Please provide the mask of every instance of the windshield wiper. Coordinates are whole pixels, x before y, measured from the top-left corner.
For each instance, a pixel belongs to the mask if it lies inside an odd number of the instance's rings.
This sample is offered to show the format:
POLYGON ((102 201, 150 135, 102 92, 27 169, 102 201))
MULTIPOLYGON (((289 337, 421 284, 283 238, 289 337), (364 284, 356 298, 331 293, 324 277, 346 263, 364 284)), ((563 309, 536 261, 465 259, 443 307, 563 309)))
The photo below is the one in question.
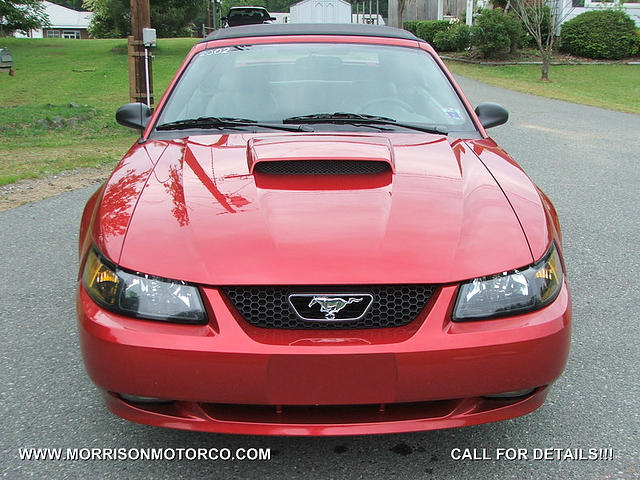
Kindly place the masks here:
POLYGON ((283 124, 289 124, 298 123, 302 124, 319 123, 343 123, 355 125, 390 125, 419 131, 428 133, 441 134, 447 135, 448 131, 436 126, 429 126, 411 123, 401 122, 389 117, 365 114, 353 113, 337 112, 335 113, 323 113, 290 117, 283 120, 283 124))
POLYGON ((210 117, 201 117, 189 119, 185 119, 166 123, 156 126, 156 130, 170 130, 193 129, 203 129, 216 128, 218 129, 244 127, 254 127, 267 128, 288 131, 307 131, 301 125, 295 126, 291 126, 279 124, 265 123, 250 119, 226 117, 210 117))
POLYGON ((331 121, 336 121, 373 120, 390 121, 395 122, 395 120, 389 117, 365 114, 340 112, 336 112, 334 113, 322 113, 289 117, 283 120, 283 123, 310 123, 321 122, 326 120, 331 121))

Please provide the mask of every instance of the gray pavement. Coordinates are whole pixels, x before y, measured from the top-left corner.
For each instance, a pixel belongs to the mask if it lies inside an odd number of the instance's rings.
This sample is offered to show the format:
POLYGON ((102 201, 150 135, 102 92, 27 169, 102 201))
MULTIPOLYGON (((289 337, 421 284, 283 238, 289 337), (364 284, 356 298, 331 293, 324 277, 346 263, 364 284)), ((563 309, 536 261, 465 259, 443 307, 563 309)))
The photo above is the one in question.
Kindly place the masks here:
POLYGON ((496 424, 432 432, 378 436, 318 438, 253 437, 206 434, 168 430, 129 423, 110 414, 85 373, 77 342, 74 299, 77 229, 83 204, 95 188, 83 189, 0 213, 0 358, 0 474, 5 478, 146 478, 191 478, 420 479, 640 479, 640 394, 639 379, 640 257, 638 251, 640 188, 640 117, 525 95, 459 79, 471 102, 497 101, 511 110, 511 122, 490 132, 496 140, 522 164, 533 179, 555 201, 564 229, 565 253, 574 300, 574 329, 571 355, 565 373, 555 385, 544 407, 528 416, 496 424), (271 448, 270 461, 111 461, 19 460, 19 447, 101 448, 169 447, 174 448, 271 448), (495 460, 496 448, 527 448, 531 456, 534 448, 613 448, 614 460, 495 460), (492 460, 452 460, 451 451, 456 448, 485 449, 492 460))

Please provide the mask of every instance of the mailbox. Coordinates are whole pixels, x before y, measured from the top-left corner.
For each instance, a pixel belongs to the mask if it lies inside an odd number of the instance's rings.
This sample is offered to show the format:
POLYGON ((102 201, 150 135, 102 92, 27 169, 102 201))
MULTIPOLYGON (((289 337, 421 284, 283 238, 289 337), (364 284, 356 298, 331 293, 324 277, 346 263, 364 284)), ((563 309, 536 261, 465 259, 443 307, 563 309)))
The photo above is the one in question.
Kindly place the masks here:
POLYGON ((11 70, 13 66, 13 58, 11 52, 6 48, 0 48, 0 71, 11 70))

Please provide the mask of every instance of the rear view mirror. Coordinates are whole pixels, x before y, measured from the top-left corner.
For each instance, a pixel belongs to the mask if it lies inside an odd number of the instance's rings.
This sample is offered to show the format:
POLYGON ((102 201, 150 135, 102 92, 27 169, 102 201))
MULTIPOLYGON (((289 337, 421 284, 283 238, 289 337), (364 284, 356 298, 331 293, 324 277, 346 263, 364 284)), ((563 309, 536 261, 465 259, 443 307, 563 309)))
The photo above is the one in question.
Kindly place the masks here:
POLYGON ((508 111, 500 105, 495 103, 482 103, 476 107, 475 112, 484 128, 489 128, 501 125, 507 122, 509 117, 508 111))
POLYGON ((116 121, 120 124, 127 127, 140 130, 144 130, 151 116, 151 110, 146 104, 140 103, 129 103, 119 108, 116 113, 116 121))

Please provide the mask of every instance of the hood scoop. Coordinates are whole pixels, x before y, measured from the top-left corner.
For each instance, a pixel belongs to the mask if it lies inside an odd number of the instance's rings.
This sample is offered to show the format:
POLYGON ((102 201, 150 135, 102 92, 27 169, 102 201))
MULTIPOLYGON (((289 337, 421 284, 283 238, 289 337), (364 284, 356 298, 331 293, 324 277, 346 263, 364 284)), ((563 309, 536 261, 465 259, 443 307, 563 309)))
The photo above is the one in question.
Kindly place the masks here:
POLYGON ((250 173, 270 175, 377 175, 382 173, 395 172, 395 166, 392 146, 387 138, 348 135, 342 136, 328 135, 296 136, 257 138, 249 139, 247 151, 248 166, 250 173))
POLYGON ((384 162, 378 161, 338 160, 309 160, 305 161, 293 160, 279 161, 261 162, 255 165, 254 172, 272 175, 369 175, 387 172, 391 170, 390 164, 384 162))

